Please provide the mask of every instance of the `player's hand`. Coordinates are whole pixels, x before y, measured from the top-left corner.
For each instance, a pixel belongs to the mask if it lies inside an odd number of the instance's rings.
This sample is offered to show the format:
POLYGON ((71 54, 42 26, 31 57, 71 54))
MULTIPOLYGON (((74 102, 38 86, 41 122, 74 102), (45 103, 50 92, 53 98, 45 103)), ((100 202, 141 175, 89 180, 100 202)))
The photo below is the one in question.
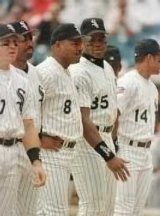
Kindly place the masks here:
POLYGON ((123 181, 127 181, 127 180, 130 175, 129 171, 125 164, 128 163, 130 163, 120 158, 116 157, 114 157, 114 158, 108 161, 107 160, 107 164, 110 170, 113 172, 116 179, 119 180, 119 179, 123 181))
POLYGON ((51 149, 55 151, 59 151, 62 147, 62 145, 60 141, 58 140, 56 140, 50 137, 44 136, 42 136, 41 141, 41 147, 45 149, 51 149))
POLYGON ((43 169, 41 161, 37 160, 35 161, 34 161, 32 165, 34 174, 34 177, 33 182, 34 186, 39 187, 44 185, 46 180, 46 175, 44 169, 43 169))

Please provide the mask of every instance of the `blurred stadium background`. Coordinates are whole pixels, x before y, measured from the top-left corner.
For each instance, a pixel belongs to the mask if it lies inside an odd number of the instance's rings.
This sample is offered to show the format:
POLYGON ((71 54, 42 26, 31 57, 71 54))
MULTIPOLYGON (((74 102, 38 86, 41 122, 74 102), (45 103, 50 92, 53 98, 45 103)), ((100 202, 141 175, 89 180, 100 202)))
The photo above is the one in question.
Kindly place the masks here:
MULTIPOLYGON (((108 43, 117 46, 120 50, 122 58, 122 64, 123 66, 122 73, 124 73, 134 65, 134 46, 136 41, 143 38, 154 38, 160 42, 160 0, 81 0, 8 0, 0 0, 0 23, 4 23, 13 22, 22 19, 28 22, 31 27, 39 30, 39 33, 34 37, 35 47, 34 54, 31 61, 35 66, 42 61, 49 53, 49 40, 51 32, 59 23, 66 22, 74 22, 78 27, 83 19, 89 17, 99 17, 104 19, 105 25, 108 32, 108 43)), ((160 146, 160 113, 157 114, 157 123, 152 147, 153 157, 153 163, 154 167, 153 178, 151 189, 146 206, 145 213, 146 216, 160 216, 160 146)), ((77 198, 74 194, 71 203, 71 215, 74 216, 75 214, 77 203, 77 198)), ((152 77, 160 92, 160 75, 152 77)))

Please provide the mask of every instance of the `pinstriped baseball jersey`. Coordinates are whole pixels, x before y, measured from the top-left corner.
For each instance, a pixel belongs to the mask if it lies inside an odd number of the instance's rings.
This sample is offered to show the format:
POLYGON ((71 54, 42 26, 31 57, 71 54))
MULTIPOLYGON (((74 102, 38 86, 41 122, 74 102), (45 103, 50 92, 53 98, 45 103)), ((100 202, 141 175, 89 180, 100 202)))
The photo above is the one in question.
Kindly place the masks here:
POLYGON ((45 97, 43 109, 42 130, 50 135, 54 136, 58 136, 64 139, 73 140, 83 136, 81 135, 83 134, 82 129, 81 116, 78 102, 78 98, 77 94, 76 89, 73 83, 68 70, 65 70, 53 57, 49 57, 43 62, 37 66, 39 76, 44 88, 45 92, 45 97))
POLYGON ((32 90, 33 100, 33 105, 35 110, 36 110, 35 114, 35 118, 34 121, 35 125, 38 130, 38 132, 40 132, 41 126, 41 106, 44 96, 43 88, 41 84, 40 83, 39 78, 38 76, 36 67, 31 64, 28 61, 28 71, 27 73, 22 70, 19 69, 14 67, 15 70, 23 76, 29 79, 30 86, 32 90))
POLYGON ((136 70, 132 70, 120 78, 118 80, 118 107, 121 113, 119 120, 119 126, 118 133, 119 135, 127 137, 132 140, 145 141, 151 140, 152 136, 154 135, 155 121, 155 113, 158 107, 158 92, 155 86, 151 80, 148 80, 142 77, 136 70))
POLYGON ((123 158, 129 162, 127 166, 130 172, 130 177, 125 184, 120 182, 117 183, 117 193, 114 212, 114 216, 119 216, 128 215, 128 216, 137 215, 138 216, 143 215, 143 210, 147 197, 151 181, 152 166, 152 162, 151 153, 149 148, 137 146, 136 144, 140 143, 144 143, 150 140, 154 133, 155 121, 155 112, 157 108, 158 100, 158 94, 157 90, 155 86, 150 79, 146 79, 138 73, 139 72, 135 69, 122 76, 118 81, 118 107, 120 111, 119 121, 118 138, 120 149, 119 147, 118 156, 123 158), (131 140, 133 142, 133 146, 129 144, 131 140))
POLYGON ((1 121, 0 128, 0 137, 6 138, 7 139, 15 137, 20 138, 24 137, 24 132, 23 119, 33 119, 34 115, 34 113, 32 103, 32 98, 28 83, 28 81, 23 77, 17 73, 15 71, 12 66, 11 69, 5 72, 1 71, 0 74, 0 123, 1 121))
MULTIPOLYGON (((33 179, 32 167, 23 145, 20 142, 19 149, 20 147, 18 154, 18 160, 19 166, 18 173, 20 177, 20 181, 18 186, 17 201, 16 207, 15 210, 15 215, 19 216, 21 215, 25 216, 32 215, 36 215, 36 208, 38 200, 38 191, 34 186, 32 183, 33 179)), ((43 90, 40 84, 40 82, 36 71, 37 69, 32 65, 28 62, 28 71, 27 73, 24 71, 20 69, 13 66, 12 65, 12 69, 23 77, 28 80, 30 89, 32 90, 33 104, 35 112, 35 114, 34 123, 36 127, 38 132, 40 132, 41 126, 41 106, 43 98, 43 90)))
MULTIPOLYGON (((72 170, 74 180, 76 185, 80 203, 79 215, 85 215, 90 216, 95 215, 113 215, 113 208, 114 208, 116 181, 112 172, 106 168, 106 163, 100 155, 92 148, 90 144, 86 142, 84 137, 75 147, 75 156, 73 165, 72 170), (98 186, 103 184, 103 189, 98 186), (100 172, 97 176, 97 174, 100 170, 100 172), (109 183, 110 187, 107 187, 109 183)), ((111 67, 108 63, 104 61, 104 68, 101 67, 83 57, 81 57, 80 63, 73 65, 69 68, 71 71, 72 77, 77 88, 79 96, 80 107, 86 107, 90 109, 90 118, 92 122, 96 125, 101 126, 110 126, 114 124, 116 117, 117 113, 116 96, 116 87, 115 76, 113 71, 111 67)), ((111 137, 111 133, 99 133, 102 138, 112 150, 114 153, 114 145, 111 137)))
POLYGON ((92 120, 95 125, 110 126, 114 124, 117 115, 116 92, 116 79, 113 71, 111 67, 108 63, 104 61, 104 69, 94 64, 88 60, 86 58, 82 57, 79 63, 70 67, 72 71, 72 73, 71 73, 78 91, 79 93, 79 99, 80 107, 89 107, 90 109, 90 115, 92 120))

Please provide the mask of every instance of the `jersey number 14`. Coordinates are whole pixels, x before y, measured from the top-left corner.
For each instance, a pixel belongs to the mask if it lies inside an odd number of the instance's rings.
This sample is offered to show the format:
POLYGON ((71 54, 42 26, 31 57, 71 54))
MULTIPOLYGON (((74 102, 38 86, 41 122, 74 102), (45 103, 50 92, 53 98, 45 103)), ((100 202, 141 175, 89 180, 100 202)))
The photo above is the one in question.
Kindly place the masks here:
POLYGON ((138 108, 136 111, 135 109, 135 122, 139 122, 137 121, 141 120, 145 121, 146 124, 147 120, 147 110, 144 110, 141 114, 138 108))

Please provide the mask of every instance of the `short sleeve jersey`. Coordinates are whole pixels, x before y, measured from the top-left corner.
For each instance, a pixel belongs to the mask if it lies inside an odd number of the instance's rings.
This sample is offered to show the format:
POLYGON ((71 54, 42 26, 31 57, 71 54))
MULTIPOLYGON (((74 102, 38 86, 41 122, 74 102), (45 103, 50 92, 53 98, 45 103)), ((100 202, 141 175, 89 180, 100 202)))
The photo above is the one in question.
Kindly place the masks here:
POLYGON ((23 120, 26 119, 33 119, 34 117, 33 103, 32 96, 27 79, 18 74, 15 69, 11 66, 9 71, 0 71, 0 137, 3 138, 7 139, 14 138, 22 138, 24 135, 24 129, 23 120))
POLYGON ((118 79, 118 88, 117 92, 118 104, 118 108, 120 112, 119 123, 119 127, 118 134, 126 137, 132 140, 145 141, 151 140, 152 136, 154 135, 155 121, 155 113, 158 107, 158 92, 153 82, 149 79, 145 79, 139 74, 137 70, 133 70, 118 79))
POLYGON ((39 76, 45 92, 45 97, 43 105, 42 130, 50 135, 54 136, 58 136, 64 139, 76 139, 82 137, 83 133, 82 128, 81 115, 78 101, 78 97, 76 89, 69 73, 68 69, 64 69, 53 57, 49 57, 39 65, 37 67, 39 76))
POLYGON ((38 76, 36 67, 31 64, 28 61, 28 71, 27 73, 22 70, 15 68, 15 70, 23 76, 27 78, 29 82, 30 87, 32 92, 33 100, 33 104, 35 112, 35 117, 34 122, 36 127, 38 131, 39 132, 40 132, 41 126, 41 110, 42 102, 44 98, 44 91, 41 83, 38 76))
POLYGON ((114 124, 117 114, 117 110, 116 87, 116 78, 114 74, 113 70, 109 64, 105 61, 104 62, 104 68, 98 66, 84 57, 82 57, 80 61, 80 63, 72 65, 70 68, 72 77, 74 81, 76 87, 78 91, 80 107, 86 107, 90 108, 90 117, 95 125, 106 126, 110 126, 114 124))

